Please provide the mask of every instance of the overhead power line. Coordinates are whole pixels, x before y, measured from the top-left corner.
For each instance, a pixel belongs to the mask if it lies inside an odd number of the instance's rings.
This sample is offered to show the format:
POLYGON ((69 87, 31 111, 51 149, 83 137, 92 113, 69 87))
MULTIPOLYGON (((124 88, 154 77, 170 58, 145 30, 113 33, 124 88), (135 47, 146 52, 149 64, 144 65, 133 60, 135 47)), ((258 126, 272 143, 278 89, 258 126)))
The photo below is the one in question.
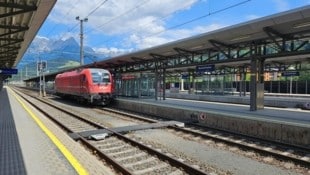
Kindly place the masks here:
POLYGON ((100 4, 85 17, 88 17, 94 13, 96 11, 109 0, 105 0, 100 4))
POLYGON ((98 26, 91 30, 86 31, 85 33, 88 33, 94 30, 94 29, 99 30, 97 29, 101 28, 106 25, 116 20, 116 19, 121 17, 137 9, 145 4, 151 0, 146 0, 144 1, 140 4, 137 5, 121 14, 116 16, 103 24, 98 26))
MULTIPOLYGON (((76 3, 74 4, 73 5, 65 14, 66 15, 68 15, 73 9, 77 7, 77 3, 78 5, 79 1, 82 1, 80 0, 76 3)), ((56 24, 54 24, 54 25, 49 32, 48 31, 47 37, 55 30, 58 25, 56 24)))
MULTIPOLYGON (((89 13, 85 18, 87 18, 95 12, 103 5, 109 0, 105 0, 98 5, 90 12, 89 13)), ((74 30, 79 24, 80 23, 76 23, 72 28, 67 31, 70 32, 74 30)))
MULTIPOLYGON (((246 0, 229 6, 212 12, 209 11, 209 13, 192 19, 176 25, 169 27, 166 29, 150 35, 143 38, 138 39, 138 41, 142 41, 142 40, 165 32, 169 30, 177 28, 190 23, 197 21, 212 15, 223 12, 224 11, 231 9, 244 4, 252 0, 246 0)), ((109 42, 114 39, 109 39, 103 42, 104 43, 109 42)), ((165 18, 169 15, 166 16, 162 18, 165 18)), ((146 27, 148 26, 143 26, 146 27)))
POLYGON ((246 0, 235 4, 222 9, 217 10, 213 12, 210 12, 207 14, 197 17, 185 22, 172 26, 164 30, 148 36, 144 38, 143 39, 153 36, 154 36, 167 31, 173 29, 177 28, 190 23, 197 21, 209 16, 225 11, 235 7, 239 6, 248 2, 252 0, 246 0))
MULTIPOLYGON (((105 4, 108 0, 105 0, 103 1, 98 5, 91 11, 88 13, 88 15, 84 18, 87 19, 88 19, 88 17, 97 11, 101 6, 105 4)), ((79 24, 80 23, 76 23, 72 28, 67 31, 70 32, 74 30, 79 24)), ((62 50, 62 53, 68 46, 69 45, 65 46, 62 50)))

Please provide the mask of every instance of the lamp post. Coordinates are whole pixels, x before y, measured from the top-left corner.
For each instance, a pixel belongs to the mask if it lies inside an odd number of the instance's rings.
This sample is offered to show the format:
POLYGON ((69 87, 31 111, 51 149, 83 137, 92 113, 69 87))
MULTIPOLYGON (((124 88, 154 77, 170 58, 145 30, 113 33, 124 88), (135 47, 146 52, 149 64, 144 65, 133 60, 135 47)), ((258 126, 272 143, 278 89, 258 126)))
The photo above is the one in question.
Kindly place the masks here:
POLYGON ((80 21, 80 65, 82 66, 84 63, 84 58, 83 60, 84 55, 82 54, 84 54, 83 45, 83 22, 87 22, 88 20, 88 18, 80 19, 79 15, 78 17, 77 15, 76 20, 80 21))

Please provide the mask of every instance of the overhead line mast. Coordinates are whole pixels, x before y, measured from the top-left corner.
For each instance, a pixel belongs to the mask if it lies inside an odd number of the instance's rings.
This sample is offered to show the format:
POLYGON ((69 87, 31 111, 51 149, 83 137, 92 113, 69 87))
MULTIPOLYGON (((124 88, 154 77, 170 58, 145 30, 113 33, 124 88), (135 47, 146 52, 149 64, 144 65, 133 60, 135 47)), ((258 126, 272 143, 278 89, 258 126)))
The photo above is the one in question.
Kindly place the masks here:
POLYGON ((80 19, 79 15, 78 17, 77 15, 76 20, 80 21, 80 64, 81 66, 84 65, 84 56, 83 41, 83 36, 84 38, 83 34, 84 36, 83 31, 83 22, 87 22, 88 20, 88 18, 80 19))

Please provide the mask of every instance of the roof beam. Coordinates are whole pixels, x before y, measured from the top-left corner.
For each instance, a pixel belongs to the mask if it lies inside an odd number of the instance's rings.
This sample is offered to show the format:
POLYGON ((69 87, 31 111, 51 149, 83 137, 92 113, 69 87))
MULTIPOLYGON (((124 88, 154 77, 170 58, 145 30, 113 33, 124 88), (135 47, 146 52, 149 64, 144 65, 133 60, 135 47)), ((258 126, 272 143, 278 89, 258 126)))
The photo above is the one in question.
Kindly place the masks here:
POLYGON ((292 37, 288 35, 283 34, 270 27, 264 27, 263 30, 276 45, 277 45, 279 51, 280 50, 281 52, 285 51, 285 40, 292 39, 292 37), (276 40, 277 37, 282 39, 282 43, 280 45, 279 41, 276 40))
POLYGON ((3 14, 0 14, 0 18, 3 18, 11 16, 20 14, 29 12, 37 10, 37 6, 33 5, 29 5, 14 3, 0 2, 0 7, 10 8, 19 9, 21 10, 16 10, 12 12, 3 14))
POLYGON ((19 42, 23 42, 24 40, 25 39, 11 38, 0 38, 0 41, 10 41, 19 42))
POLYGON ((13 41, 15 42, 11 42, 1 45, 0 44, 0 48, 2 48, 15 44, 21 43, 23 41, 13 41))
POLYGON ((19 30, 27 30, 30 28, 26 27, 13 25, 0 25, 0 28, 4 29, 19 30))
POLYGON ((182 48, 174 47, 176 48, 172 48, 180 54, 188 53, 189 54, 200 54, 198 52, 187 50, 182 48))
POLYGON ((214 40, 212 40, 212 39, 208 41, 219 51, 223 54, 229 59, 231 58, 230 53, 231 46, 222 42, 214 40), (222 47, 226 47, 228 50, 228 55, 222 48, 222 47))
POLYGON ((225 43, 215 40, 212 39, 208 41, 213 45, 215 45, 215 44, 219 46, 222 46, 227 48, 231 48, 231 46, 225 43))
POLYGON ((159 55, 161 54, 150 53, 150 57, 151 55, 154 59, 155 65, 155 69, 160 67, 163 68, 167 66, 167 61, 168 57, 167 56, 159 55))
POLYGON ((0 59, 4 58, 9 59, 14 59, 18 53, 17 52, 14 52, 7 54, 4 56, 0 56, 0 59))
POLYGON ((1 37, 9 35, 16 33, 27 31, 29 28, 30 27, 21 27, 23 28, 19 28, 19 29, 14 31, 10 31, 6 33, 1 34, 0 37, 1 37))
POLYGON ((178 52, 179 55, 181 55, 189 60, 193 60, 191 59, 195 56, 193 55, 197 52, 190 51, 185 49, 175 47, 174 50, 178 52))
POLYGON ((263 30, 266 34, 267 32, 267 35, 272 35, 272 34, 281 38, 287 38, 287 36, 283 34, 278 31, 277 31, 274 29, 270 27, 264 27, 263 30))
POLYGON ((9 2, 0 2, 0 7, 13 8, 21 9, 30 8, 34 7, 35 6, 31 6, 19 3, 9 2))
POLYGON ((132 60, 137 62, 138 61, 145 61, 145 60, 139 57, 131 57, 132 60))
MULTIPOLYGON (((18 50, 20 47, 13 47, 6 50, 2 51, 0 51, 0 54, 3 54, 7 53, 18 50)), ((16 53, 18 53, 17 51, 16 53)))
POLYGON ((155 59, 161 59, 166 58, 166 56, 154 53, 150 53, 150 57, 151 56, 155 59))
POLYGON ((305 41, 297 47, 293 50, 296 51, 297 51, 304 46, 309 43, 308 39, 307 41, 305 41))

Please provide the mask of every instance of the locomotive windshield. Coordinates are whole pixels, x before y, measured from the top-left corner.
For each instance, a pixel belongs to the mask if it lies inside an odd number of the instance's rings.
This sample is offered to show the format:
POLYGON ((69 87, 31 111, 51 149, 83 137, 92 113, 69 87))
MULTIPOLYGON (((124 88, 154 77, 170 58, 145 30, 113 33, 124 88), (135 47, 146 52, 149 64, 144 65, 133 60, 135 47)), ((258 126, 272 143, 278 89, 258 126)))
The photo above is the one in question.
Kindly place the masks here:
POLYGON ((108 73, 107 72, 97 71, 93 71, 91 72, 93 83, 109 83, 110 81, 110 77, 108 73))

